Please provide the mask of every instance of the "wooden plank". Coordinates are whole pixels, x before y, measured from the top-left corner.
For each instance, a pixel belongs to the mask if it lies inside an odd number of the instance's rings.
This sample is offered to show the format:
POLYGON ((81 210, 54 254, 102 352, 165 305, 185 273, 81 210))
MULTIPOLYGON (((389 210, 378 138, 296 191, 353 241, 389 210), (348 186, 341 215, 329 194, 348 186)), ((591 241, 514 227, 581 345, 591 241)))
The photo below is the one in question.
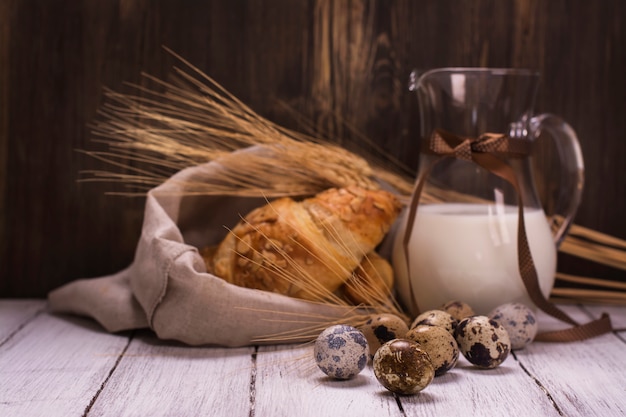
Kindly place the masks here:
POLYGON ((607 306, 603 305, 586 305, 582 308, 588 312, 595 317, 600 317, 602 313, 606 313, 610 316, 613 328, 622 330, 626 330, 626 306, 620 305, 611 305, 607 306))
POLYGON ((435 379, 432 384, 416 397, 401 397, 402 407, 408 415, 433 416, 452 415, 475 416, 529 416, 533 415, 548 416, 559 416, 558 412, 553 406, 549 398, 523 370, 512 355, 501 365, 495 369, 487 370, 476 368, 461 356, 456 367, 447 373, 435 379))
MULTIPOLYGON (((8 165, 9 155, 9 128, 10 112, 9 85, 10 73, 9 66, 3 64, 9 62, 9 46, 11 41, 15 41, 10 37, 10 28, 9 21, 10 11, 14 8, 12 0, 0 2, 0 64, 0 86, 0 237, 0 260, 5 252, 10 240, 6 238, 6 222, 9 204, 6 191, 8 184, 7 180, 9 172, 8 165)), ((8 281, 8 275, 2 279, 8 281)), ((0 284, 0 293, 2 293, 2 287, 0 284)))
MULTIPOLYGON (((570 325, 559 320, 541 311, 537 311, 537 318, 539 322, 539 332, 559 330, 571 327, 570 325)), ((580 323, 589 322, 593 317, 587 313, 580 306, 572 304, 573 305, 559 305, 557 306, 574 320, 580 323)))
POLYGON ((417 395, 399 397, 400 406, 393 395, 377 383, 370 365, 353 381, 335 381, 323 375, 316 367, 310 346, 296 347, 267 347, 260 350, 257 360, 256 395, 255 409, 258 415, 286 415, 298 409, 298 416, 344 415, 375 416, 412 415, 436 416, 457 414, 462 410, 464 415, 472 416, 501 415, 531 415, 554 416, 559 415, 549 399, 512 357, 495 370, 478 370, 462 357, 456 368, 445 375, 435 379, 431 385, 417 395))
POLYGON ((341 381, 330 379, 319 370, 314 362, 312 344, 303 346, 270 346, 260 348, 257 357, 255 412, 255 416, 277 416, 298 415, 298 417, 341 416, 359 416, 366 417, 401 416, 402 414, 393 395, 380 386, 376 380, 371 367, 366 367, 363 372, 351 380, 341 381))
MULTIPOLYGON (((0 300, 0 332, 13 328, 11 335, 0 344, 0 416, 104 416, 226 415, 236 416, 296 415, 301 416, 351 415, 368 416, 433 416, 462 414, 466 416, 527 415, 555 416, 560 415, 614 416, 626 414, 623 371, 626 367, 624 352, 625 336, 611 334, 577 343, 534 343, 513 355, 495 370, 478 370, 462 358, 455 369, 436 380, 419 395, 396 398, 378 384, 369 365, 355 380, 335 382, 322 374, 314 364, 311 345, 261 347, 256 355, 253 348, 230 349, 186 346, 172 342, 160 341, 149 331, 136 332, 135 336, 106 334, 93 321, 38 313, 46 302, 38 300, 0 300)), ((617 327, 626 323, 626 306, 564 306, 564 310, 577 320, 586 321, 606 310, 617 327)), ((542 328, 563 326, 541 314, 542 328)))
MULTIPOLYGON (((256 410, 262 415, 280 414, 297 406, 301 415, 324 415, 337 413, 367 415, 394 415, 400 411, 393 403, 395 398, 378 385, 369 366, 355 381, 332 381, 324 377, 313 362, 311 347, 272 347, 262 348, 257 358, 256 410), (278 380, 274 377, 276 372, 281 376, 278 380)), ((561 384, 567 384, 572 375, 556 376, 551 385, 546 383, 536 375, 528 372, 526 362, 530 348, 522 354, 523 360, 513 355, 499 368, 492 370, 478 370, 463 358, 451 372, 437 379, 419 395, 411 397, 399 397, 403 412, 409 415, 450 415, 463 409, 464 415, 561 415, 563 409, 573 411, 554 399, 553 391, 559 392, 561 384)), ((549 355, 535 355, 532 362, 534 367, 546 367, 565 350, 569 349, 569 344, 538 344, 549 351, 549 355)), ((574 318, 583 322, 590 319, 583 309, 572 307, 564 307, 574 318)), ((543 329, 565 327, 559 321, 541 315, 543 329)), ((610 415, 611 410, 604 407, 604 415, 610 415)), ((615 340, 608 341, 615 349, 615 340)), ((602 371, 598 370, 596 376, 601 377, 602 371)), ((594 342, 580 342, 584 346, 594 342)), ((605 362, 607 358, 597 358, 605 362)))
POLYGON ((46 303, 42 300, 8 300, 2 299, 0 302, 0 346, 5 343, 5 341, 19 330, 21 326, 24 326, 28 321, 33 319, 36 315, 44 309, 46 303))
POLYGON ((118 358, 128 344, 128 336, 105 333, 95 322, 83 319, 53 316, 46 313, 39 315, 20 330, 0 347, 0 416, 78 416, 82 414, 98 391, 115 365, 118 358))
POLYGON ((89 411, 89 416, 182 416, 201 415, 248 416, 250 412, 250 383, 254 368, 253 357, 254 348, 226 349, 222 348, 193 347, 157 340, 152 333, 142 332, 134 338, 119 363, 114 373, 89 411))
MULTIPOLYGON (((624 389, 624 369, 626 369, 626 357, 624 353, 624 340, 615 334, 608 334, 585 341, 570 343, 533 343, 525 349, 516 353, 517 359, 527 372, 553 399, 556 407, 565 415, 605 416, 622 415, 626 414, 626 397, 624 389)), ((563 309, 575 319, 582 322, 589 321, 589 317, 583 309, 575 306, 564 306, 563 309)))

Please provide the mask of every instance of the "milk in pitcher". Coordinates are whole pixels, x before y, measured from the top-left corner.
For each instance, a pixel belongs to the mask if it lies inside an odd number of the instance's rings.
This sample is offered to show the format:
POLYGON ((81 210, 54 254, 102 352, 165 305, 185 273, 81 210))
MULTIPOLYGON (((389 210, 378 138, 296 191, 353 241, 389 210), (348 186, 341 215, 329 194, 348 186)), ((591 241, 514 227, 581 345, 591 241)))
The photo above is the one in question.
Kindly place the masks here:
MULTIPOLYGON (((408 250, 411 275, 413 279, 413 294, 421 311, 437 308, 447 301, 458 300, 466 302, 472 306, 477 314, 488 314, 491 309, 505 302, 521 302, 533 308, 519 273, 517 243, 518 208, 514 206, 455 203, 451 204, 432 204, 420 206, 416 216, 408 250)), ((553 236, 542 210, 526 208, 524 212, 527 238, 543 294, 547 297, 554 283, 556 268, 556 250, 553 236)), ((396 238, 392 259, 396 275, 399 299, 409 308, 412 304, 402 241, 404 233, 400 232, 396 238)))

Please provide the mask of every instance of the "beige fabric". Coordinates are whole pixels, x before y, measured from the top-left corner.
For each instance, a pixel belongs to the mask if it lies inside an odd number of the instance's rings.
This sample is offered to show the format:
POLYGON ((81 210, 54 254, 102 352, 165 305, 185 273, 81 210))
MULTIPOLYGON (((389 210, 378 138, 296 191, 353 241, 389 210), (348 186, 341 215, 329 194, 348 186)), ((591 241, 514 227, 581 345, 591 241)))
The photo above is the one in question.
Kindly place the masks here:
POLYGON ((77 280, 49 293, 49 304, 52 312, 76 314, 91 317, 110 332, 149 327, 162 339, 174 339, 191 345, 210 344, 228 346, 240 346, 254 344, 255 340, 283 332, 311 326, 312 315, 321 323, 338 318, 347 313, 347 309, 315 304, 272 293, 236 287, 213 275, 206 273, 204 263, 196 248, 218 243, 226 232, 226 227, 231 227, 251 209, 264 203, 263 199, 203 196, 181 196, 182 187, 190 181, 205 181, 221 168, 218 163, 214 162, 181 171, 163 184, 149 192, 146 201, 143 227, 133 263, 126 269, 114 275, 99 278, 77 280), (298 318, 308 323, 298 323, 298 318))

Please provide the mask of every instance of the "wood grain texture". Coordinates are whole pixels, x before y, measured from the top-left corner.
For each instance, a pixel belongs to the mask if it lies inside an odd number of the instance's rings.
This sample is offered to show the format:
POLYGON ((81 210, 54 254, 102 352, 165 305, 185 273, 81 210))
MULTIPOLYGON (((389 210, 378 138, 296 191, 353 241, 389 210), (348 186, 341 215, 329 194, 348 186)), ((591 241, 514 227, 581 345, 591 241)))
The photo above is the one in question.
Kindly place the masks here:
POLYGON ((547 390, 563 415, 583 415, 588 416, 623 415, 626 411, 626 405, 623 400, 624 394, 624 368, 626 364, 623 353, 626 346, 614 333, 590 340, 583 344, 576 343, 561 350, 558 356, 554 355, 554 345, 536 343, 518 354, 519 360, 532 377, 541 382, 541 386, 547 390))
MULTIPOLYGON (((626 369, 626 358, 624 354, 626 343, 623 334, 608 334, 588 340, 583 343, 554 344, 550 343, 533 343, 523 350, 516 353, 516 357, 530 376, 540 383, 540 386, 548 392, 555 404, 563 415, 583 415, 587 416, 622 415, 626 412, 626 404, 624 400, 624 369, 626 369)), ((607 312, 615 318, 615 328, 624 322, 623 307, 587 307, 583 309, 573 306, 566 306, 562 309, 580 322, 590 321, 590 317, 598 316, 589 314, 587 310, 607 312)))
MULTIPOLYGON (((8 218, 7 188, 8 180, 8 161, 9 157, 8 146, 9 98, 8 92, 9 78, 9 65, 0 65, 0 262, 4 261, 7 245, 6 219, 8 218)), ((10 42, 9 22, 10 20, 11 1, 0 2, 0 62, 4 63, 8 62, 8 53, 10 42)), ((0 284, 0 293, 2 293, 2 287, 0 284)))
POLYGON ((213 415, 248 416, 251 408, 250 383, 254 367, 253 356, 254 348, 229 349, 209 348, 195 348, 155 340, 154 336, 146 332, 133 339, 116 368, 114 373, 89 411, 89 416, 148 416, 167 415, 172 416, 213 415))
MULTIPOLYGON (((106 334, 92 322, 65 316, 51 316, 45 310, 15 329, 15 321, 5 317, 26 319, 45 304, 39 300, 0 300, 0 334, 13 333, 11 339, 0 343, 0 415, 5 416, 136 416, 209 415, 218 417, 291 416, 424 416, 456 415, 489 417, 506 415, 571 416, 621 416, 626 412, 626 399, 624 395, 625 333, 610 334, 577 343, 534 343, 511 355, 499 368, 479 371, 463 358, 451 372, 437 378, 419 395, 395 397, 378 384, 369 365, 353 380, 339 381, 327 378, 315 365, 311 345, 283 345, 248 348, 191 347, 158 339, 148 331, 119 335, 106 334)), ((622 306, 585 306, 561 306, 576 320, 585 321, 607 310, 617 324, 626 324, 626 308, 622 306)), ((555 321, 543 315, 539 317, 541 328, 555 327, 555 321)))
POLYGON ((327 377, 315 364, 312 345, 298 347, 280 346, 261 347, 257 356, 255 407, 255 415, 262 416, 292 415, 294 410, 299 410, 298 416, 334 416, 338 415, 379 416, 401 416, 402 414, 394 396, 377 383, 372 368, 367 367, 353 379, 340 381, 327 377))
POLYGON ((583 308, 593 317, 598 318, 603 314, 601 313, 606 313, 610 315, 612 323, 614 329, 619 329, 619 332, 623 333, 626 332, 626 318, 621 312, 623 311, 623 307, 619 306, 592 305, 587 305, 583 308))
POLYGON ((419 396, 402 398, 401 401, 404 409, 409 410, 416 415, 427 415, 431 416, 454 415, 460 412, 476 416, 491 414, 496 415, 529 415, 556 416, 560 415, 549 398, 532 379, 525 374, 519 362, 510 356, 504 363, 497 368, 490 370, 480 370, 471 365, 465 358, 461 358, 453 370, 438 378, 419 396))
MULTIPOLYGON (((564 415, 587 415, 591 416, 612 415, 618 416, 626 413, 626 406, 624 392, 624 370, 626 366, 623 352, 626 347, 626 317, 623 306, 587 305, 581 306, 565 305, 560 307, 577 322, 584 323, 605 313, 610 315, 615 332, 580 343, 557 344, 545 343, 534 343, 524 350, 516 353, 517 358, 532 378, 536 379, 543 389, 550 393, 552 399, 564 415)), ((541 314, 540 321, 543 329, 557 329, 565 326, 552 318, 541 314)))
MULTIPOLYGON (((626 210, 625 130, 626 74, 626 3, 619 0, 592 2, 581 0, 490 0, 346 1, 314 0, 295 2, 286 0, 224 1, 125 0, 101 2, 84 0, 8 1, 0 5, 0 296, 44 296, 49 290, 73 279, 110 274, 130 264, 141 227, 144 200, 107 196, 104 192, 121 190, 112 184, 77 183, 81 171, 108 167, 75 149, 102 149, 91 141, 90 128, 102 103, 102 87, 124 92, 124 82, 142 83, 142 70, 166 79, 174 61, 161 47, 165 44, 202 69, 261 114, 290 128, 300 125, 284 104, 308 117, 319 132, 337 137, 348 147, 356 136, 344 121, 414 171, 417 164, 416 130, 420 126, 414 96, 406 89, 410 70, 449 66, 531 67, 540 70, 544 77, 535 110, 556 113, 571 123, 579 136, 587 168, 583 201, 576 219, 578 224, 626 239, 626 224, 621 217, 626 210)), ((559 259, 562 271, 623 280, 624 273, 564 256, 559 259)))
POLYGON ((5 343, 24 326, 30 321, 34 319, 38 314, 44 311, 46 303, 41 300, 0 300, 0 346, 5 343))
MULTIPOLYGON (((10 339, 0 346, 0 414, 4 416, 39 416, 43 414, 51 416, 78 416, 83 414, 114 367, 118 358, 128 343, 128 337, 108 334, 102 331, 95 323, 86 320, 61 318, 46 314, 42 314, 22 328, 10 339)), ((22 304, 23 311, 28 311, 30 305, 22 304)), ((12 308, 16 309, 21 308, 13 302, 12 308)))

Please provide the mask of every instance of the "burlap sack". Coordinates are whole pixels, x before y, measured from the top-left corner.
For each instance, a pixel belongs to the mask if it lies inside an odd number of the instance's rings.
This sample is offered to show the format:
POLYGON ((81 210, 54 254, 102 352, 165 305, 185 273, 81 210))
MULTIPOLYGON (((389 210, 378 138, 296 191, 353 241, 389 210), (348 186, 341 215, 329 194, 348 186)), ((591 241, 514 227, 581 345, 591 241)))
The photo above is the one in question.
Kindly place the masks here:
POLYGON ((142 231, 133 263, 126 269, 116 274, 99 278, 76 280, 49 293, 49 305, 53 312, 74 314, 92 317, 110 332, 149 327, 159 338, 176 340, 192 345, 209 344, 235 347, 256 344, 258 339, 286 332, 299 333, 299 329, 311 327, 311 321, 325 322, 348 314, 348 309, 336 306, 322 305, 267 292, 238 287, 206 272, 204 262, 196 248, 220 242, 226 233, 226 227, 232 227, 250 210, 265 203, 263 199, 205 196, 183 196, 183 188, 192 181, 204 181, 212 177, 221 168, 218 162, 212 162, 179 172, 147 195, 142 231))

